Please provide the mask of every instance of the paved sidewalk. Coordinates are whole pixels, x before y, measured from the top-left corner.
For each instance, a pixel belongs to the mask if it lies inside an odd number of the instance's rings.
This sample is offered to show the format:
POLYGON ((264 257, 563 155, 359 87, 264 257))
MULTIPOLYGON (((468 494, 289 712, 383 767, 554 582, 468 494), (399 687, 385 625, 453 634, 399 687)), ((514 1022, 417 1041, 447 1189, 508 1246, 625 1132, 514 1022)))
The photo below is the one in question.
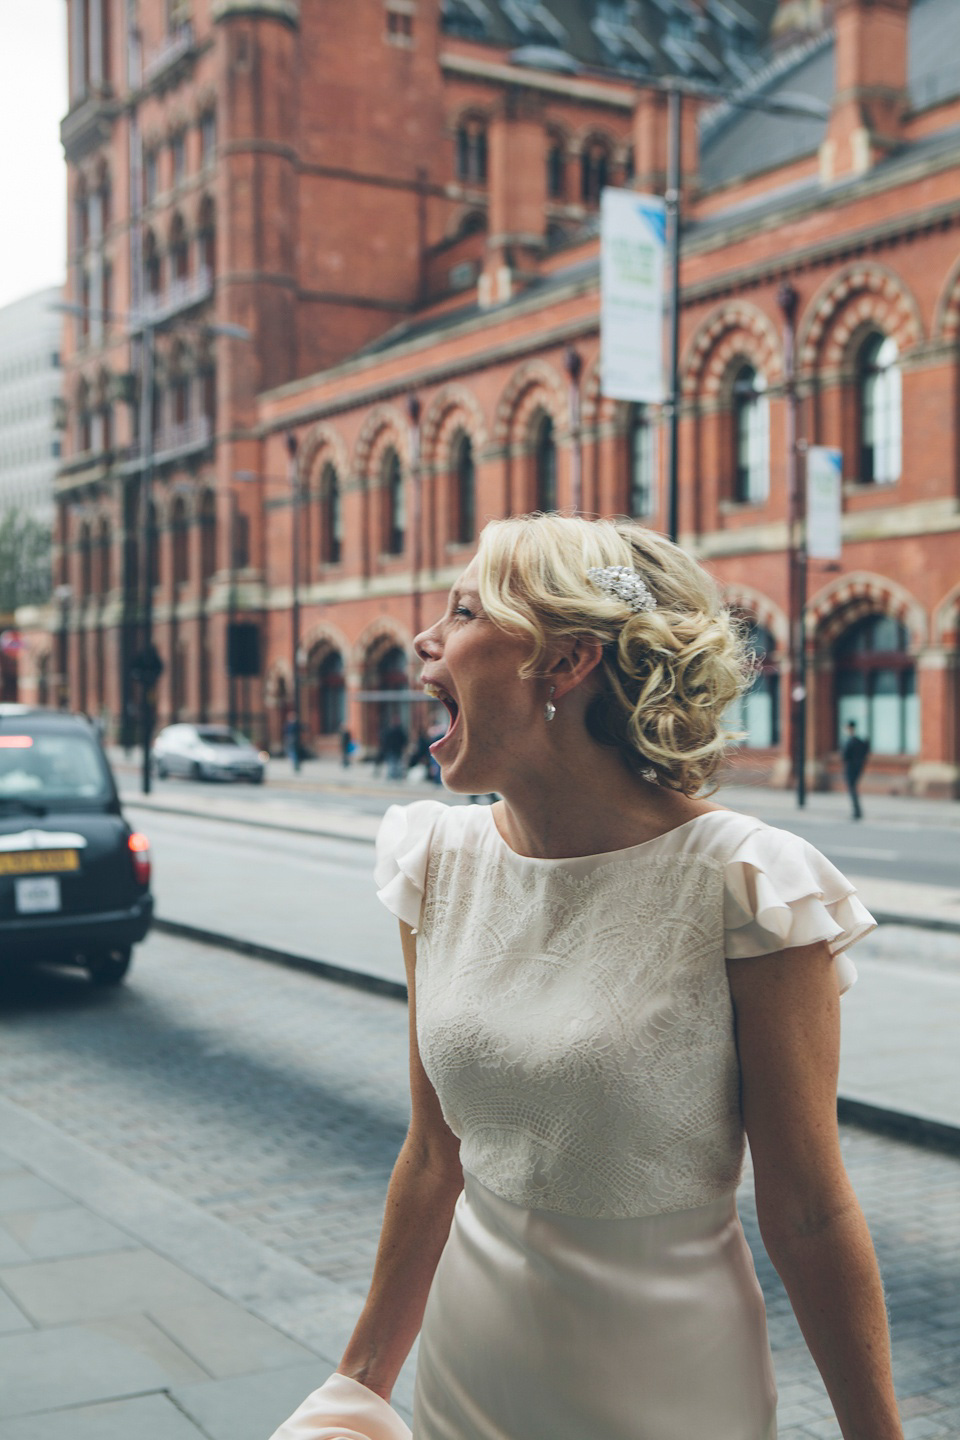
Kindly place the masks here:
MULTIPOLYGON (((0 1101, 0 1440, 262 1440, 332 1371, 358 1307, 355 1293, 210 1215, 188 1201, 76 1140, 19 1106, 0 1101)), ((409 1380, 407 1372, 395 1403, 409 1420, 409 1380)))

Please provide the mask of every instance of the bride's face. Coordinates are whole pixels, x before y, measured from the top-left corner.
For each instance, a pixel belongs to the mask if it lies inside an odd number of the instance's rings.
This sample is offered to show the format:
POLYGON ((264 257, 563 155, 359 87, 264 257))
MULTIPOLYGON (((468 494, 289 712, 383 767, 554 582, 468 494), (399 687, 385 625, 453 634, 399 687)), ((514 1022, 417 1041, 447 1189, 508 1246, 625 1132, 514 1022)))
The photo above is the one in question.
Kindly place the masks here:
POLYGON ((511 774, 528 769, 543 738, 543 706, 550 687, 544 680, 521 679, 517 672, 530 651, 527 642, 498 628, 484 613, 478 589, 476 562, 472 563, 453 586, 442 618, 416 638, 415 649, 424 663, 422 677, 425 686, 445 704, 451 718, 446 735, 431 747, 447 788, 458 793, 477 794, 508 789, 511 774))

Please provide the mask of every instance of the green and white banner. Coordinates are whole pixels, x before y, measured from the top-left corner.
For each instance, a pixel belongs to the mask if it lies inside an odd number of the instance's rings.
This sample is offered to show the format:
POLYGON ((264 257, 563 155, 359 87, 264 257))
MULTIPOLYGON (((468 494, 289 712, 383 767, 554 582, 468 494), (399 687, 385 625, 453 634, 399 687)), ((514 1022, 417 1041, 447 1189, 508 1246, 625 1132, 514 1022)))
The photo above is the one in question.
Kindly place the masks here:
POLYGON ((663 353, 663 302, 666 225, 665 203, 660 197, 606 187, 601 196, 601 388, 605 397, 656 404, 664 400, 663 353))

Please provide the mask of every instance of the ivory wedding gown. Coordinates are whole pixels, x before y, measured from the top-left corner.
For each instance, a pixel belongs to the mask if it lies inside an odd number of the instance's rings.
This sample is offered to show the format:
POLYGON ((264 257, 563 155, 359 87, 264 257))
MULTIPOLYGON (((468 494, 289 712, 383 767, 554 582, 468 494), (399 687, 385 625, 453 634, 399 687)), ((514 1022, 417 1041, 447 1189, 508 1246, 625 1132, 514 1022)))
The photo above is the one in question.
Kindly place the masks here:
POLYGON ((774 1440, 776 1395, 761 1295, 734 1203, 744 1150, 733 1017, 725 959, 776 952, 824 938, 832 945, 841 992, 856 976, 843 950, 874 924, 843 875, 805 841, 732 811, 712 810, 645 844, 579 859, 543 860, 518 856, 500 837, 490 808, 428 801, 388 810, 377 843, 380 900, 417 931, 416 995, 420 1054, 452 1131, 460 1138, 465 1184, 428 1301, 419 1347, 413 1440, 774 1440))

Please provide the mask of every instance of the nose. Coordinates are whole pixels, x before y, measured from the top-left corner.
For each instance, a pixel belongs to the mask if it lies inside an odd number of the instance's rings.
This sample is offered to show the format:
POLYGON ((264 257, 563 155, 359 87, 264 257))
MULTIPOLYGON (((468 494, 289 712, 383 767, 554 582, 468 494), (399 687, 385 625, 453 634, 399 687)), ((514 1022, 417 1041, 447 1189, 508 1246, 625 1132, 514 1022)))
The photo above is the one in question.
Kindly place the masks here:
POLYGON ((413 643, 415 652, 421 661, 426 661, 439 657, 440 647, 435 632, 436 627, 431 627, 416 636, 413 643))

